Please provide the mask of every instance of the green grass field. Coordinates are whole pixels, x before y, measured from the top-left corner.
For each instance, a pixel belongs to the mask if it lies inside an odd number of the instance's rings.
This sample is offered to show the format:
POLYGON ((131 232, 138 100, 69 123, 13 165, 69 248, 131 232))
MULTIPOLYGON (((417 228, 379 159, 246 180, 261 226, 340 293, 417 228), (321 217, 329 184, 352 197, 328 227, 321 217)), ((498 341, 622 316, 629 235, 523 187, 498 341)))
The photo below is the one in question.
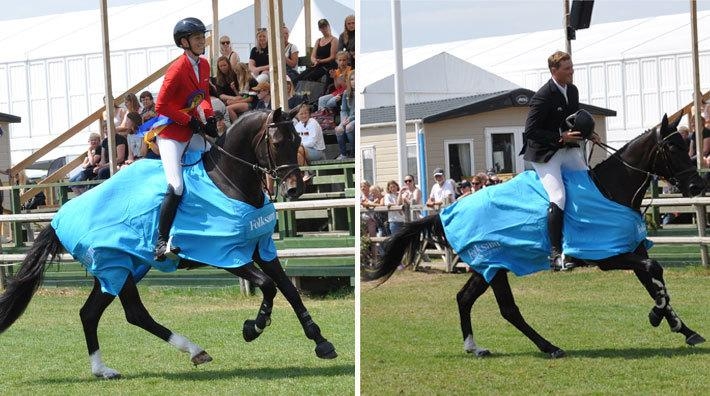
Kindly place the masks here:
MULTIPOLYGON (((509 277, 516 301, 528 323, 549 340, 566 351, 569 356, 556 360, 547 359, 531 342, 500 316, 491 290, 478 300, 473 309, 473 325, 477 343, 494 354, 487 358, 477 358, 464 352, 455 296, 468 278, 466 274, 430 274, 401 271, 379 288, 364 283, 361 296, 361 390, 363 394, 608 394, 710 394, 710 342, 694 348, 686 347, 683 335, 670 332, 666 322, 656 329, 649 325, 647 315, 653 303, 634 275, 627 271, 602 272, 596 269, 579 269, 569 273, 541 273, 522 278, 509 277)), ((680 258, 664 272, 673 307, 689 327, 710 340, 710 272, 700 268, 680 265, 684 259, 680 258)))
POLYGON ((326 336, 336 347, 340 357, 334 360, 318 360, 313 351, 315 344, 306 338, 291 308, 281 295, 277 297, 272 317, 273 323, 260 338, 248 344, 241 336, 242 321, 255 316, 261 297, 242 297, 236 287, 205 288, 140 286, 143 302, 157 321, 176 332, 184 335, 213 355, 214 361, 194 368, 187 354, 179 352, 163 341, 126 322, 118 299, 109 307, 100 324, 99 333, 103 357, 106 364, 122 373, 123 378, 115 381, 99 380, 91 375, 84 338, 78 313, 90 289, 52 287, 39 290, 22 318, 0 337, 0 395, 133 394, 147 395, 308 394, 331 394, 346 395, 354 393, 354 294, 348 293, 322 299, 305 299, 306 305, 326 336))

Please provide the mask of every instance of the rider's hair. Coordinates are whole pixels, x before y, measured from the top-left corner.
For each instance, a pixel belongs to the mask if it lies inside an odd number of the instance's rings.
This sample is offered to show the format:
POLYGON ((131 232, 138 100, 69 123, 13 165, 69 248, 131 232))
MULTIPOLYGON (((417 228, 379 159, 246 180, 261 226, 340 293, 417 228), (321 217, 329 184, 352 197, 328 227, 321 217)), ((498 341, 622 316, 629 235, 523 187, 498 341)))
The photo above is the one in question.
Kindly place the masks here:
POLYGON ((557 51, 551 55, 548 59, 548 67, 551 71, 552 68, 557 68, 561 65, 560 64, 562 61, 571 60, 571 59, 570 55, 565 52, 561 51, 557 51))

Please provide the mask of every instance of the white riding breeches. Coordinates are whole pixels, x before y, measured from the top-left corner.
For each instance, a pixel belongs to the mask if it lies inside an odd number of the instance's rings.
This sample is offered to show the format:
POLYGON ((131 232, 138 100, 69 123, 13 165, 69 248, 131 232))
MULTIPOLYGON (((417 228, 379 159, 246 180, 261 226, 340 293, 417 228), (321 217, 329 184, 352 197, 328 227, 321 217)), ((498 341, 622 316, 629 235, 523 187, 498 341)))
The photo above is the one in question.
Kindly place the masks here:
POLYGON ((200 134, 193 134, 192 139, 188 142, 181 142, 168 138, 157 137, 156 141, 159 148, 161 159, 168 185, 172 186, 175 194, 182 195, 184 187, 182 173, 182 167, 181 162, 184 151, 189 142, 189 145, 189 149, 193 151, 207 151, 212 147, 200 134))
POLYGON ((549 201, 556 204, 559 208, 564 210, 565 204, 565 191, 561 173, 563 169, 568 170, 586 170, 587 168, 581 149, 573 147, 569 148, 565 147, 560 149, 545 163, 531 163, 537 173, 549 197, 549 201))

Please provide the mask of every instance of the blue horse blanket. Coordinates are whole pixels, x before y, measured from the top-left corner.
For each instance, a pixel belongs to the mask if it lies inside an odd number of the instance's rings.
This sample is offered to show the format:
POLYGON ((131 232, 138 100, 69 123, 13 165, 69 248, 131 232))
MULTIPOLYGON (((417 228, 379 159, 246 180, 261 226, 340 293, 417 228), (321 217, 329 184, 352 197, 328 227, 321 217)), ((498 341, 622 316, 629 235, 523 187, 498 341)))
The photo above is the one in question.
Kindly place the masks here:
MULTIPOLYGON (((525 171, 507 182, 481 190, 444 209, 440 215, 447 241, 464 262, 490 282, 499 269, 506 269, 520 276, 549 269, 550 242, 547 233, 547 220, 548 196, 535 171, 525 171)), ((582 259, 598 260, 633 251, 643 242, 650 248, 651 242, 647 240, 645 223, 640 213, 610 200, 603 196, 591 179, 587 171, 563 172, 563 176, 567 197, 564 212, 563 239, 563 251, 567 255, 582 259)))
MULTIPOLYGON (((159 209, 167 187, 161 161, 145 159, 128 166, 98 186, 71 200, 58 211, 51 223, 65 249, 101 282, 102 291, 115 295, 119 293, 128 275, 132 274, 137 283, 152 267, 164 272, 177 270, 178 261, 157 262, 153 260, 153 250, 157 237, 159 209)), ((267 261, 275 259, 277 254, 272 237, 277 219, 275 208, 265 194, 263 207, 257 208, 224 195, 208 176, 201 162, 183 169, 185 189, 171 232, 174 244, 181 247, 180 257, 197 261, 223 268, 239 267, 252 261, 252 256, 257 248, 261 258, 267 261)), ((199 152, 187 152, 184 161, 189 164, 199 158, 199 152)))

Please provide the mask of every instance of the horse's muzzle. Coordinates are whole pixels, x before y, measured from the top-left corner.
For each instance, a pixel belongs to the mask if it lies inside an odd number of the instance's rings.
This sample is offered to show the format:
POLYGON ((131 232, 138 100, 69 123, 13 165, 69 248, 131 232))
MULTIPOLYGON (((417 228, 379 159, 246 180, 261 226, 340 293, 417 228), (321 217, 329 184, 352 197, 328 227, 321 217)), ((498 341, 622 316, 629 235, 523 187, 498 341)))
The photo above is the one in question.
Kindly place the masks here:
POLYGON ((706 182, 700 175, 696 174, 690 178, 688 182, 686 192, 687 190, 687 196, 695 197, 701 195, 705 192, 706 188, 706 182))
POLYGON ((304 191, 305 186, 302 177, 302 173, 299 168, 289 173, 287 177, 283 179, 281 189, 284 198, 292 199, 296 199, 302 195, 304 191))

